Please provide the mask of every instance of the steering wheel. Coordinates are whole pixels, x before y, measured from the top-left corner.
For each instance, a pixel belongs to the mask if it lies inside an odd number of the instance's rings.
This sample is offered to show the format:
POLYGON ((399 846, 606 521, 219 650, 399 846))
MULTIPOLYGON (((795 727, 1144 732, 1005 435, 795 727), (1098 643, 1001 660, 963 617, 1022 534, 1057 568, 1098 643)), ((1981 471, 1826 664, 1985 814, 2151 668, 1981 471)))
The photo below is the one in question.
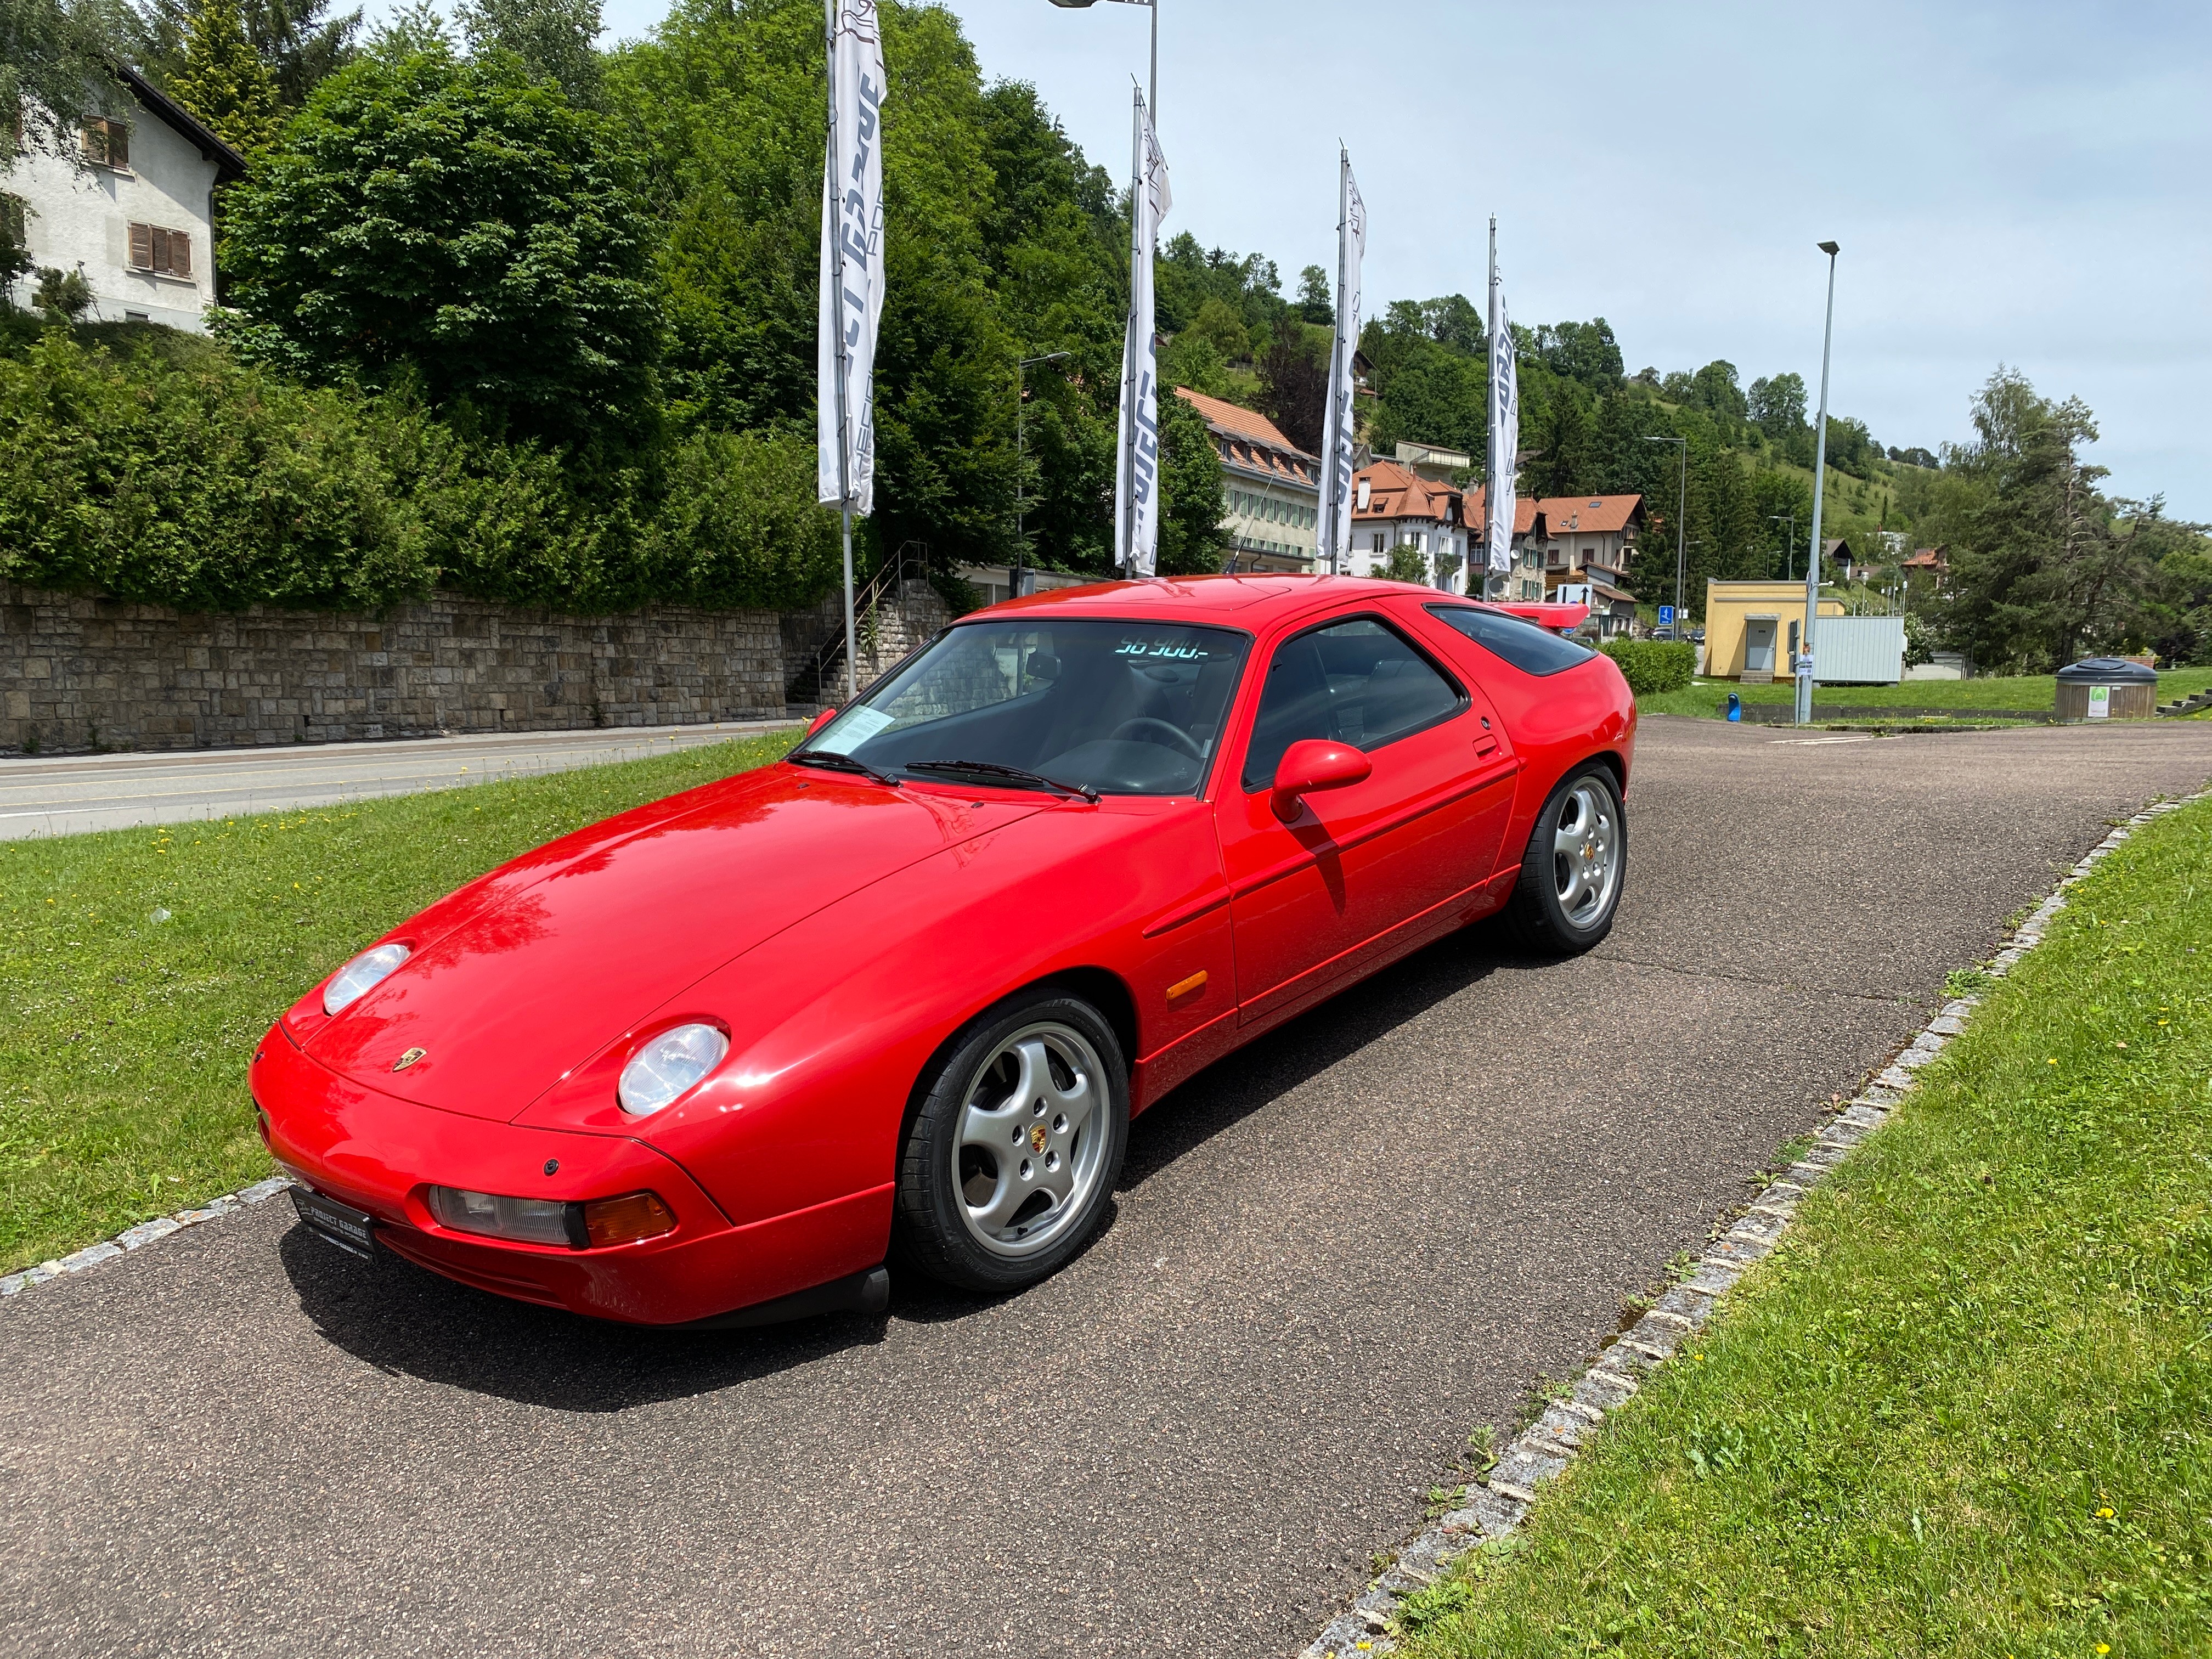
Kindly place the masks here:
POLYGON ((1178 750, 1194 761, 1203 763, 1206 757, 1195 742, 1182 729, 1167 721, 1152 717, 1136 717, 1124 722, 1109 734, 1112 740, 1141 738, 1178 750))

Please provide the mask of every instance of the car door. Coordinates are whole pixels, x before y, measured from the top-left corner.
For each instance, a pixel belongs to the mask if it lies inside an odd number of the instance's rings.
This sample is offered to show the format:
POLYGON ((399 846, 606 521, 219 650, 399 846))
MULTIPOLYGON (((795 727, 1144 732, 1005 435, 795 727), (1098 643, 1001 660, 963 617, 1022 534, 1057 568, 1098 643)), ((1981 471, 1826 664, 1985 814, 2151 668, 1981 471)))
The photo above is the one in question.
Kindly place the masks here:
POLYGON ((1479 690, 1464 684, 1378 611, 1325 620, 1281 640, 1271 653, 1238 761, 1216 796, 1216 821, 1229 884, 1241 1019, 1272 1021, 1454 924, 1455 899, 1491 876, 1510 799, 1510 743, 1479 690), (1349 744, 1368 755, 1372 771, 1361 783, 1307 796, 1291 822, 1277 817, 1271 796, 1274 770, 1290 744, 1310 738, 1349 744))

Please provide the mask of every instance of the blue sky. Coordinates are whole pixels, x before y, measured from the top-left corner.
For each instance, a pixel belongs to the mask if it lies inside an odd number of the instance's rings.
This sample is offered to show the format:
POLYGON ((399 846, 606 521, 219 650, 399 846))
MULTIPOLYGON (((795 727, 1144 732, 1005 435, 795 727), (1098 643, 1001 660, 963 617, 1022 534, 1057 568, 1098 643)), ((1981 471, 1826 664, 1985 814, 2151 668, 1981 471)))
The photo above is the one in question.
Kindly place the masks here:
MULTIPOLYGON (((1815 242, 1840 241, 1832 408, 1863 417, 1884 445, 1935 445, 1966 436, 1968 399, 2000 361, 2021 368, 2047 396, 2080 395, 2097 413, 2112 490, 2134 496, 2163 491, 2174 514, 2212 521, 2212 8, 2200 4, 1498 5, 1419 0, 1357 6, 1308 0, 1164 0, 1159 125, 1176 193, 1169 228, 1276 259, 1289 288, 1304 264, 1334 264, 1335 143, 1349 145, 1370 213, 1369 301, 1482 290, 1486 216, 1497 213, 1510 306, 1524 323, 1605 315, 1621 340, 1628 368, 1691 368, 1725 356, 1744 380, 1794 368, 1817 388, 1825 264, 1815 242)), ((1128 164, 1128 76, 1145 73, 1147 13, 1126 3, 1062 11, 1042 0, 953 0, 988 75, 1032 81, 1091 158, 1122 173, 1128 164)), ((610 32, 641 36, 665 14, 665 0, 608 0, 610 32)))

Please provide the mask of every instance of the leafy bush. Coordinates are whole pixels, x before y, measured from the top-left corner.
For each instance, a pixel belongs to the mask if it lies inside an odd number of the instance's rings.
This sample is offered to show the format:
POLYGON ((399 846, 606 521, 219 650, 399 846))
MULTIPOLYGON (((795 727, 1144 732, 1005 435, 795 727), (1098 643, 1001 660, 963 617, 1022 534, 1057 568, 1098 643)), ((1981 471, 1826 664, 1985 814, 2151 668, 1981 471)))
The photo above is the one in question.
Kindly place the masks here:
POLYGON ((1619 665, 1632 693, 1640 696, 1683 690, 1689 684, 1695 667, 1696 647, 1688 641, 1616 640, 1604 643, 1600 648, 1619 665))
POLYGON ((146 324, 41 328, 20 317, 0 319, 0 579, 200 610, 234 610, 258 602, 298 608, 368 608, 441 588, 593 614, 654 600, 720 606, 803 607, 830 588, 837 571, 836 520, 813 502, 813 447, 793 433, 700 434, 625 469, 585 477, 560 449, 495 442, 435 419, 404 389, 382 395, 299 386, 209 342, 146 324))

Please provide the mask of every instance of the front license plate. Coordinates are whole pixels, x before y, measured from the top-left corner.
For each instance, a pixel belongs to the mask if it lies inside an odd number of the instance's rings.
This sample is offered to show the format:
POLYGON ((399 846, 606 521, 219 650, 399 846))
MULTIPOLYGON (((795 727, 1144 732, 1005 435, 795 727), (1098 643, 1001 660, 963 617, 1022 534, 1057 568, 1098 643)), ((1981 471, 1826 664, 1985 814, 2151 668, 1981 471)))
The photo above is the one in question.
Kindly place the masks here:
POLYGON ((373 1259, 376 1251, 374 1217, 295 1183, 290 1191, 300 1218, 307 1228, 331 1243, 366 1259, 373 1259))

